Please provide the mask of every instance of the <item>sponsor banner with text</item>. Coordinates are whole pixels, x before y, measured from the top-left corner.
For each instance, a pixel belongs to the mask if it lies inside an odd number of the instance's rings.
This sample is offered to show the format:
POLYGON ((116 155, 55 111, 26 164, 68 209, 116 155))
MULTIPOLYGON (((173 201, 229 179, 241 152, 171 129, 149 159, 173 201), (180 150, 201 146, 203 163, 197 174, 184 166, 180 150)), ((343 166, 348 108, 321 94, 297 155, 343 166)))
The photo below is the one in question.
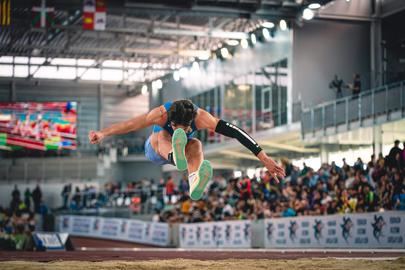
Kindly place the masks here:
POLYGON ((184 248, 251 248, 251 221, 227 221, 225 222, 194 223, 192 224, 180 224, 179 229, 179 247, 184 248))
POLYGON ((162 246, 169 246, 169 225, 165 223, 159 223, 147 222, 136 220, 116 218, 91 217, 83 216, 63 215, 57 217, 57 229, 59 232, 68 233, 75 236, 81 236, 94 237, 106 239, 127 241, 131 242, 162 246))
POLYGON ((405 212, 397 211, 390 211, 386 212, 382 212, 359 214, 352 214, 325 216, 310 216, 289 218, 267 219, 264 222, 264 243, 265 248, 405 248, 405 212))

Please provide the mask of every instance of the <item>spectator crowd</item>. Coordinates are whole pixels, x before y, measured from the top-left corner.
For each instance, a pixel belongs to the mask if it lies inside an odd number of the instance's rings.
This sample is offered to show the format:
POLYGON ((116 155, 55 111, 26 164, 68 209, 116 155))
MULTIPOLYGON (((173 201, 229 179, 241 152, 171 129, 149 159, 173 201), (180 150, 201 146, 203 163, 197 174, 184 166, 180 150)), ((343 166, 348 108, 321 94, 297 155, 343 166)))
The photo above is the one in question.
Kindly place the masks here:
POLYGON ((282 163, 286 171, 286 178, 277 185, 267 171, 263 171, 259 177, 250 178, 246 176, 239 178, 225 178, 217 175, 209 185, 203 199, 196 201, 192 201, 189 196, 189 183, 185 174, 177 185, 171 177, 157 181, 146 179, 140 181, 127 183, 111 182, 105 184, 103 190, 97 190, 94 186, 86 185, 81 191, 78 186, 73 190, 71 183, 66 185, 61 194, 63 198, 63 209, 78 210, 103 207, 118 207, 129 208, 134 213, 146 214, 154 212, 153 220, 164 222, 193 222, 214 221, 238 219, 255 219, 309 215, 322 215, 342 213, 357 213, 390 210, 405 210, 405 151, 399 147, 400 142, 395 140, 395 145, 385 158, 381 153, 377 158, 373 155, 366 164, 360 158, 351 166, 343 159, 343 166, 339 167, 335 162, 324 164, 316 170, 305 165, 301 169, 294 165, 286 159, 282 159, 282 163))
POLYGON ((159 211, 154 217, 154 221, 171 222, 199 222, 241 219, 256 219, 310 215, 325 215, 341 213, 358 213, 391 210, 405 210, 405 149, 399 148, 399 141, 396 141, 388 156, 384 158, 381 153, 377 158, 372 154, 370 161, 365 164, 360 158, 350 167, 343 158, 343 167, 337 166, 335 162, 324 164, 317 170, 304 165, 301 170, 286 159, 281 160, 286 171, 286 178, 277 185, 268 172, 263 172, 260 177, 251 179, 247 176, 240 178, 233 178, 228 181, 222 177, 216 177, 208 187, 208 191, 201 201, 193 201, 189 198, 187 181, 183 178, 174 194, 178 196, 179 200, 173 204, 168 204, 163 211, 159 211))
MULTIPOLYGON (((23 197, 16 184, 11 194, 12 199, 8 207, 0 206, 0 250, 32 250, 34 247, 32 239, 32 233, 38 225, 38 223, 45 225, 44 218, 48 213, 48 209, 42 199, 42 192, 39 184, 32 192, 27 188, 25 191, 23 197)), ((40 229, 50 229, 45 227, 40 229)))

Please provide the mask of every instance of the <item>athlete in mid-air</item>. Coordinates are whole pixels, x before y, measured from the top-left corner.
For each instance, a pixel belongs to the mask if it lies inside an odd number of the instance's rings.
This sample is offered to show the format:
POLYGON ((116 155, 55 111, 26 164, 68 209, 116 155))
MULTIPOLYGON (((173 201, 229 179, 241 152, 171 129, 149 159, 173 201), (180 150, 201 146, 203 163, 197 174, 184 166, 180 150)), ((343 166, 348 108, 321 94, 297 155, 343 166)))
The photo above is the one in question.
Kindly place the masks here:
POLYGON ((236 139, 253 153, 262 163, 277 182, 279 177, 285 177, 284 169, 280 166, 262 150, 256 141, 240 128, 223 120, 217 118, 206 111, 196 106, 189 100, 180 100, 172 102, 167 102, 163 105, 153 109, 149 112, 124 122, 118 123, 111 126, 100 131, 89 131, 89 139, 92 144, 100 143, 105 137, 114 135, 123 134, 139 130, 153 125, 153 132, 145 143, 145 156, 154 163, 159 165, 170 164, 176 166, 178 170, 183 171, 187 169, 189 174, 190 194, 191 199, 196 200, 200 199, 208 182, 212 177, 212 168, 209 160, 204 160, 201 141, 192 137, 196 130, 206 129, 236 139))

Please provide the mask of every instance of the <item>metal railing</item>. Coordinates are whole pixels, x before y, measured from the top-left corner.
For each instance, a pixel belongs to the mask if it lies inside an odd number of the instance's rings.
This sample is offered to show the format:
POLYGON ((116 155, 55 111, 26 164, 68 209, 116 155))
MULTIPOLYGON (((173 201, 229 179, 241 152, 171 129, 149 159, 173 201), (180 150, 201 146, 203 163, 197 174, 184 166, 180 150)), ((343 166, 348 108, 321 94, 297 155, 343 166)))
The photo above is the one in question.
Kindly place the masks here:
POLYGON ((385 114, 389 114, 395 111, 401 111, 403 117, 403 112, 405 108, 405 81, 395 83, 365 91, 355 96, 350 96, 323 103, 311 108, 303 109, 301 120, 302 131, 302 135, 321 130, 331 127, 336 127, 342 125, 349 126, 350 123, 355 122, 359 122, 361 127, 364 119, 374 119, 379 116, 385 114))
MULTIPOLYGON (((100 191, 83 191, 78 192, 70 191, 63 196, 66 204, 59 208, 53 210, 60 214, 87 215, 92 215, 110 217, 125 217, 129 218, 133 215, 150 215, 154 213, 158 205, 162 210, 165 206, 166 188, 155 185, 155 187, 149 186, 143 186, 135 188, 131 188, 123 187, 120 189, 113 188, 113 191, 105 189, 100 191), (131 199, 137 198, 136 203, 131 199), (78 195, 78 201, 74 198, 78 195), (143 196, 144 200, 141 199, 143 196)), ((182 194, 173 195, 178 201, 182 195, 182 194)))

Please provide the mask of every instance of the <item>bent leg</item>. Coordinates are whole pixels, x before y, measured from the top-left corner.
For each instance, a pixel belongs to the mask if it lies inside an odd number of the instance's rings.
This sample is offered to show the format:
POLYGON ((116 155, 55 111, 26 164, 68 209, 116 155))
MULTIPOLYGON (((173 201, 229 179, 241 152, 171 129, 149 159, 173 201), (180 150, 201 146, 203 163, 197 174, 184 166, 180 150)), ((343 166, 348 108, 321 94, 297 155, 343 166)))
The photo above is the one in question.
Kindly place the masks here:
POLYGON ((202 143, 197 139, 193 138, 188 141, 188 142, 185 149, 185 152, 188 165, 188 173, 190 174, 197 171, 203 160, 203 156, 202 143))
POLYGON ((186 135, 183 130, 179 129, 174 132, 172 137, 167 131, 163 130, 159 131, 158 133, 154 133, 151 137, 150 142, 151 142, 151 146, 158 155, 167 160, 167 163, 173 163, 169 158, 169 153, 172 153, 174 162, 178 170, 182 171, 187 169, 187 162, 185 154, 185 147, 187 143, 187 139, 186 135))
POLYGON ((213 171, 210 162, 206 160, 203 160, 203 156, 202 145, 200 141, 196 139, 191 139, 188 143, 186 147, 186 156, 188 164, 189 177, 190 191, 190 195, 191 199, 195 200, 199 200, 202 196, 205 189, 209 181, 211 180, 213 171))
POLYGON ((171 136, 167 131, 163 130, 160 131, 156 133, 153 133, 150 137, 150 142, 152 146, 152 147, 155 151, 157 153, 165 159, 167 160, 168 156, 168 154, 172 151, 171 136))
POLYGON ((146 140, 145 145, 145 157, 153 163, 159 165, 169 164, 170 163, 167 159, 167 157, 165 158, 158 153, 157 148, 158 135, 157 134, 153 134, 146 140), (154 146, 151 145, 153 144, 154 146))

